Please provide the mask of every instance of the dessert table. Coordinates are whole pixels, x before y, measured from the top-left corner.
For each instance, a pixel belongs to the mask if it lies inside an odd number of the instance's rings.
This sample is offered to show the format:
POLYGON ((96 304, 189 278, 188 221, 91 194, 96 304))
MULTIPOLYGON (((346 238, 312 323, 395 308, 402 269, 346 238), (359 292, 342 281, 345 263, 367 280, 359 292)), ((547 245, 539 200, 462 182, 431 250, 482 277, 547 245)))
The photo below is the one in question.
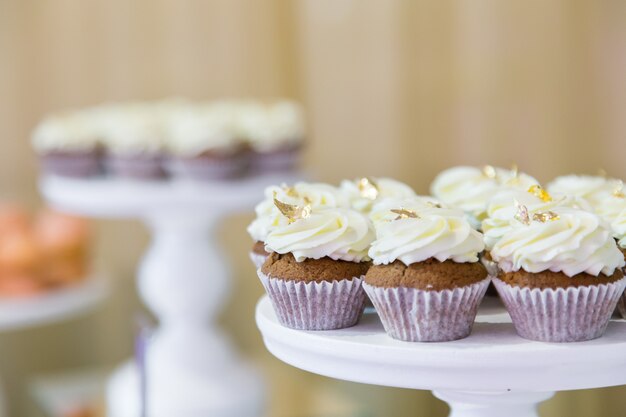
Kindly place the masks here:
POLYGON ((368 310, 358 325, 346 329, 330 331, 300 331, 287 328, 279 324, 268 297, 264 296, 257 305, 256 321, 268 350, 279 359, 295 367, 314 373, 338 379, 375 385, 433 391, 434 395, 448 403, 451 409, 450 417, 537 417, 536 407, 539 403, 552 397, 555 391, 595 388, 626 384, 626 321, 619 319, 612 320, 605 335, 601 338, 587 342, 558 344, 534 342, 518 337, 507 313, 496 298, 487 297, 481 306, 472 334, 466 339, 442 343, 414 343, 398 341, 387 336, 377 315, 373 310, 368 310))
POLYGON ((48 203, 59 210, 90 217, 117 218, 136 218, 142 220, 152 232, 152 241, 138 269, 138 287, 141 298, 159 319, 160 324, 149 345, 145 359, 147 404, 142 404, 140 373, 134 361, 129 361, 118 369, 110 379, 107 391, 107 406, 111 417, 137 417, 143 409, 152 417, 169 417, 173 416, 258 417, 264 408, 264 385, 258 372, 236 354, 236 350, 215 323, 217 315, 228 298, 230 283, 228 265, 220 251, 215 232, 224 217, 237 212, 250 211, 262 197, 265 186, 294 180, 296 173, 283 173, 232 180, 201 182, 180 180, 134 181, 110 178, 76 179, 56 177, 41 178, 40 188, 48 203))

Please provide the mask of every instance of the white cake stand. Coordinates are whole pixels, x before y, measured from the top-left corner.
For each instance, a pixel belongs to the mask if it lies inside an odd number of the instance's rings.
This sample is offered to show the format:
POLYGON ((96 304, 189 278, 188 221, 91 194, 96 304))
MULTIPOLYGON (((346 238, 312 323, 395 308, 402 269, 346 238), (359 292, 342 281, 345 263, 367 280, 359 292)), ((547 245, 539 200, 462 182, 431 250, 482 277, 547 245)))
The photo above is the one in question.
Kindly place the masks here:
POLYGON ((557 391, 613 386, 626 384, 626 322, 619 320, 611 322, 605 336, 593 341, 568 344, 551 344, 528 341, 517 336, 506 312, 495 304, 497 300, 485 300, 471 336, 462 340, 444 343, 413 343, 397 341, 387 336, 376 313, 365 314, 358 326, 343 330, 314 332, 298 331, 281 326, 278 322, 269 299, 265 295, 258 304, 256 314, 257 323, 269 351, 288 364, 324 376, 362 383, 403 388, 432 390, 437 397, 447 402, 451 408, 451 417, 537 417, 536 408, 539 403, 548 399, 557 391))
MULTIPOLYGON (((71 179, 55 177, 42 178, 41 185, 42 193, 54 207, 64 211, 94 217, 138 218, 144 221, 153 232, 153 240, 139 268, 138 283, 140 296, 160 320, 160 326, 148 350, 146 359, 147 379, 147 414, 153 417, 185 416, 240 417, 257 416, 263 412, 263 385, 258 374, 234 354, 234 348, 214 324, 215 318, 227 298, 230 286, 229 273, 215 238, 215 230, 223 216, 237 211, 250 210, 263 196, 263 190, 267 185, 294 180, 286 174, 279 176, 259 176, 255 178, 211 183, 176 181, 137 182, 112 179, 71 179)), ((141 409, 139 373, 133 362, 128 362, 113 375, 109 383, 107 396, 109 414, 113 417, 138 417, 141 409)))

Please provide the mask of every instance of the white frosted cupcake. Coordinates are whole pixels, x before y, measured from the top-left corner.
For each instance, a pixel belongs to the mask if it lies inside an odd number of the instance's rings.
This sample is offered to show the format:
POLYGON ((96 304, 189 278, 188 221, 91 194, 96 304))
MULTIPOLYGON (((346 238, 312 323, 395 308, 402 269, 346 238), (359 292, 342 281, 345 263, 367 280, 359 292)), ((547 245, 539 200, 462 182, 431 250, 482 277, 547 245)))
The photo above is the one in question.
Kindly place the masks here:
POLYGON ((266 238, 266 248, 271 254, 258 272, 280 322, 285 326, 303 330, 328 330, 349 327, 357 323, 364 309, 365 297, 362 287, 362 280, 369 266, 367 252, 374 235, 371 223, 364 215, 352 209, 329 207, 313 209, 311 205, 291 205, 275 199, 276 205, 288 222, 276 228, 266 238))
POLYGON ((171 175, 201 180, 227 179, 241 175, 247 164, 247 154, 241 141, 236 138, 229 122, 219 114, 206 107, 199 107, 175 114, 168 120, 168 133, 165 145, 170 157, 166 165, 167 170, 171 175))
POLYGON ((284 100, 269 104, 245 102, 239 104, 237 114, 237 129, 240 137, 246 141, 250 150, 250 160, 251 168, 260 172, 288 170, 293 168, 297 163, 304 140, 305 134, 305 126, 303 112, 299 104, 291 101, 284 100))
POLYGON ((379 178, 365 177, 354 180, 345 180, 341 182, 340 188, 349 200, 351 205, 354 209, 366 214, 370 212, 374 205, 388 198, 393 198, 402 199, 415 197, 417 195, 411 187, 399 181, 388 178, 379 178))
POLYGON ((626 283, 621 270, 624 265, 624 258, 604 222, 595 214, 570 207, 555 207, 549 211, 530 213, 525 206, 520 205, 511 228, 500 238, 491 251, 492 257, 502 271, 494 283, 512 319, 518 334, 527 339, 550 342, 572 342, 592 339, 602 336, 626 283))
POLYGON ((327 184, 299 182, 291 186, 284 185, 280 186, 270 186, 265 189, 265 199, 255 207, 256 217, 248 227, 247 231, 255 243, 250 253, 250 258, 257 268, 263 264, 269 255, 265 248, 265 242, 268 236, 274 229, 288 224, 288 220, 281 212, 275 203, 275 199, 288 204, 299 206, 309 205, 314 209, 326 207, 338 207, 349 208, 348 199, 335 187, 327 184))
POLYGON ((481 222, 486 216, 487 203, 498 192, 507 189, 519 189, 526 190, 531 186, 540 182, 525 173, 518 172, 516 168, 509 170, 488 165, 481 168, 469 166, 459 166, 442 171, 435 179, 431 185, 431 194, 451 207, 456 207, 466 212, 469 220, 474 227, 479 229, 481 222))
POLYGON ((550 193, 568 195, 579 197, 587 201, 595 210, 601 202, 619 186, 619 180, 614 179, 603 176, 577 175, 564 175, 556 178, 548 184, 546 188, 550 193))
POLYGON ((32 144, 39 157, 43 172, 56 175, 75 177, 82 177, 95 175, 101 173, 99 146, 99 138, 91 123, 88 112, 77 112, 54 115, 46 118, 35 128, 32 137, 32 144))
POLYGON ((490 282, 487 272, 477 257, 484 247, 482 235, 471 227, 461 210, 430 206, 419 200, 411 204, 404 200, 375 222, 376 238, 368 252, 374 264, 366 273, 364 288, 376 308, 387 333, 395 339, 418 342, 440 342, 460 339, 469 336, 480 303, 490 282))
POLYGON ((158 179, 164 175, 163 163, 164 157, 165 126, 155 106, 146 104, 136 104, 113 107, 103 110, 101 116, 102 142, 106 149, 106 165, 108 173, 117 176, 140 179, 158 179))

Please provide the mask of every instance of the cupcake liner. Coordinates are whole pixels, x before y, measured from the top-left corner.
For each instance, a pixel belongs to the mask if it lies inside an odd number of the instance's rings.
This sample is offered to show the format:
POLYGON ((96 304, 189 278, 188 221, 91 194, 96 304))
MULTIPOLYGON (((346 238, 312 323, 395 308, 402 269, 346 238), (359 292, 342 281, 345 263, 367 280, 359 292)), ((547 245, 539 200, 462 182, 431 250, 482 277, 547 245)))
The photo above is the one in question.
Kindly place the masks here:
POLYGON ((90 152, 78 152, 74 153, 68 152, 60 153, 49 153, 40 155, 40 162, 42 170, 47 173, 61 176, 72 177, 85 177, 97 175, 101 173, 100 159, 97 151, 90 152))
POLYGON ((594 339, 602 336, 619 299, 623 294, 626 283, 626 277, 613 283, 578 287, 573 287, 552 289, 548 288, 544 289, 511 286, 499 279, 494 279, 494 283, 510 315, 517 332, 521 337, 532 340, 548 342, 576 342, 594 339))
POLYGON ((132 155, 128 156, 118 155, 109 155, 105 160, 106 171, 115 176, 145 180, 150 179, 162 179, 165 175, 162 158, 158 156, 146 156, 140 155, 136 156, 132 155))
POLYGON ((622 318, 626 319, 626 293, 623 293, 620 297, 617 304, 617 309, 622 318))
POLYGON ((250 251, 249 254, 250 259, 257 269, 259 269, 264 263, 268 257, 270 255, 266 255, 255 253, 257 252, 250 251))
POLYGON ((285 171, 293 169, 297 165, 300 155, 300 148, 291 148, 290 149, 276 150, 278 151, 264 153, 256 152, 252 152, 250 162, 251 169, 257 172, 268 172, 285 171))
POLYGON ((247 166, 246 158, 240 155, 234 155, 230 157, 216 158, 173 158, 167 161, 165 165, 166 170, 170 175, 179 177, 205 181, 234 178, 240 176, 247 166))
POLYGON ((481 281, 467 286, 446 290, 436 291, 402 287, 387 288, 383 287, 377 287, 364 283, 363 287, 375 306, 387 334, 395 339, 413 342, 440 342, 456 340, 467 337, 471 332, 474 320, 479 306, 491 279, 489 277, 481 281))
POLYGON ((362 277, 329 282, 308 282, 285 280, 265 275, 258 269, 258 275, 273 305, 274 310, 280 323, 284 326, 299 330, 332 330, 350 327, 357 324, 364 310, 365 296, 362 286, 362 277))

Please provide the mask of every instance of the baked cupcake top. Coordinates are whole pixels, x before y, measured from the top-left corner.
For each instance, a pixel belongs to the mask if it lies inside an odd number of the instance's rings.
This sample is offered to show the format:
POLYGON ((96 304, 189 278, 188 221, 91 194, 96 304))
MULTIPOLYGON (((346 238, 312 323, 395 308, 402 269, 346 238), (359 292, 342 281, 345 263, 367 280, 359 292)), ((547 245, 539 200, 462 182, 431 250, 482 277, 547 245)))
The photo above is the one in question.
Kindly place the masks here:
POLYGON ((284 185, 280 186, 271 186, 266 188, 264 194, 266 198, 255 207, 256 217, 248 227, 247 230, 254 241, 261 242, 265 242, 268 234, 277 227, 287 225, 289 219, 283 215, 275 203, 275 199, 281 202, 292 205, 301 206, 308 205, 315 209, 326 207, 341 207, 348 208, 349 204, 347 198, 342 194, 338 188, 327 184, 319 183, 298 182, 291 186, 284 185))
POLYGON ((620 181, 612 178, 608 178, 604 176, 576 175, 566 175, 558 177, 546 185, 547 190, 551 193, 557 193, 576 196, 585 199, 595 210, 599 204, 619 186, 620 181))
POLYGON ((481 168, 469 166, 458 166, 442 171, 431 184, 431 194, 450 206, 459 208, 470 215, 470 221, 477 229, 486 215, 487 205, 490 198, 496 193, 504 189, 515 188, 526 190, 532 185, 540 183, 535 179, 524 173, 519 172, 516 168, 510 170, 487 165, 481 168))
POLYGON ((521 270, 531 273, 538 273, 544 271, 561 272, 570 277, 581 273, 585 273, 596 276, 602 273, 610 277, 619 268, 624 267, 624 256, 618 248, 606 225, 596 214, 571 207, 554 207, 549 211, 530 213, 525 206, 520 205, 510 228, 491 249, 491 256, 504 272, 513 272, 521 270))
POLYGON ((377 178, 366 177, 354 180, 343 180, 340 185, 340 188, 345 194, 350 201, 351 207, 363 213, 369 213, 373 206, 377 203, 388 198, 397 198, 401 199, 414 197, 416 194, 412 188, 402 182, 388 178, 377 178))
POLYGON ((578 197, 561 195, 561 194, 552 195, 546 191, 539 185, 533 185, 526 190, 516 189, 508 189, 497 193, 494 197, 490 199, 487 208, 486 217, 482 222, 482 230, 484 237, 486 249, 490 250, 500 238, 512 228, 512 222, 516 222, 515 216, 518 211, 518 204, 524 205, 528 210, 530 216, 537 212, 545 212, 559 206, 578 208, 584 210, 591 211, 591 206, 584 200, 578 197))
POLYGON ((281 254, 291 253, 297 262, 313 259, 329 258, 335 260, 354 262, 369 261, 367 253, 374 236, 372 224, 367 217, 353 209, 338 207, 319 207, 313 208, 310 204, 298 205, 291 205, 276 199, 275 204, 287 221, 286 224, 281 224, 270 232, 265 241, 266 251, 281 254))
POLYGON ((176 112, 169 117, 165 147, 171 154, 181 157, 196 157, 206 153, 215 153, 227 155, 235 153, 240 149, 241 143, 235 136, 228 121, 207 107, 199 107, 180 112, 176 112))
POLYGON ((43 152, 59 151, 80 152, 90 151, 96 148, 99 144, 99 139, 97 130, 95 129, 91 119, 91 114, 86 111, 81 112, 67 113, 50 116, 41 121, 35 129, 32 135, 32 144, 36 151, 43 152))
POLYGON ((375 265, 388 264, 398 260, 407 265, 425 261, 432 258, 442 262, 449 260, 459 263, 478 262, 478 253, 485 249, 481 233, 472 228, 461 210, 429 206, 421 201, 416 201, 412 204, 405 202, 388 211, 388 215, 384 216, 384 220, 375 222, 376 240, 372 243, 369 254, 375 265))
POLYGON ((297 146, 302 142, 305 132, 304 116, 301 107, 296 103, 285 99, 271 104, 265 104, 252 102, 242 103, 238 106, 236 118, 236 127, 240 137, 246 140, 251 148, 258 152, 270 152, 281 148, 297 146))
POLYGON ((164 125, 156 107, 145 104, 136 104, 101 110, 100 121, 102 142, 110 153, 127 155, 140 154, 155 154, 161 152, 163 148, 165 137, 164 125))

